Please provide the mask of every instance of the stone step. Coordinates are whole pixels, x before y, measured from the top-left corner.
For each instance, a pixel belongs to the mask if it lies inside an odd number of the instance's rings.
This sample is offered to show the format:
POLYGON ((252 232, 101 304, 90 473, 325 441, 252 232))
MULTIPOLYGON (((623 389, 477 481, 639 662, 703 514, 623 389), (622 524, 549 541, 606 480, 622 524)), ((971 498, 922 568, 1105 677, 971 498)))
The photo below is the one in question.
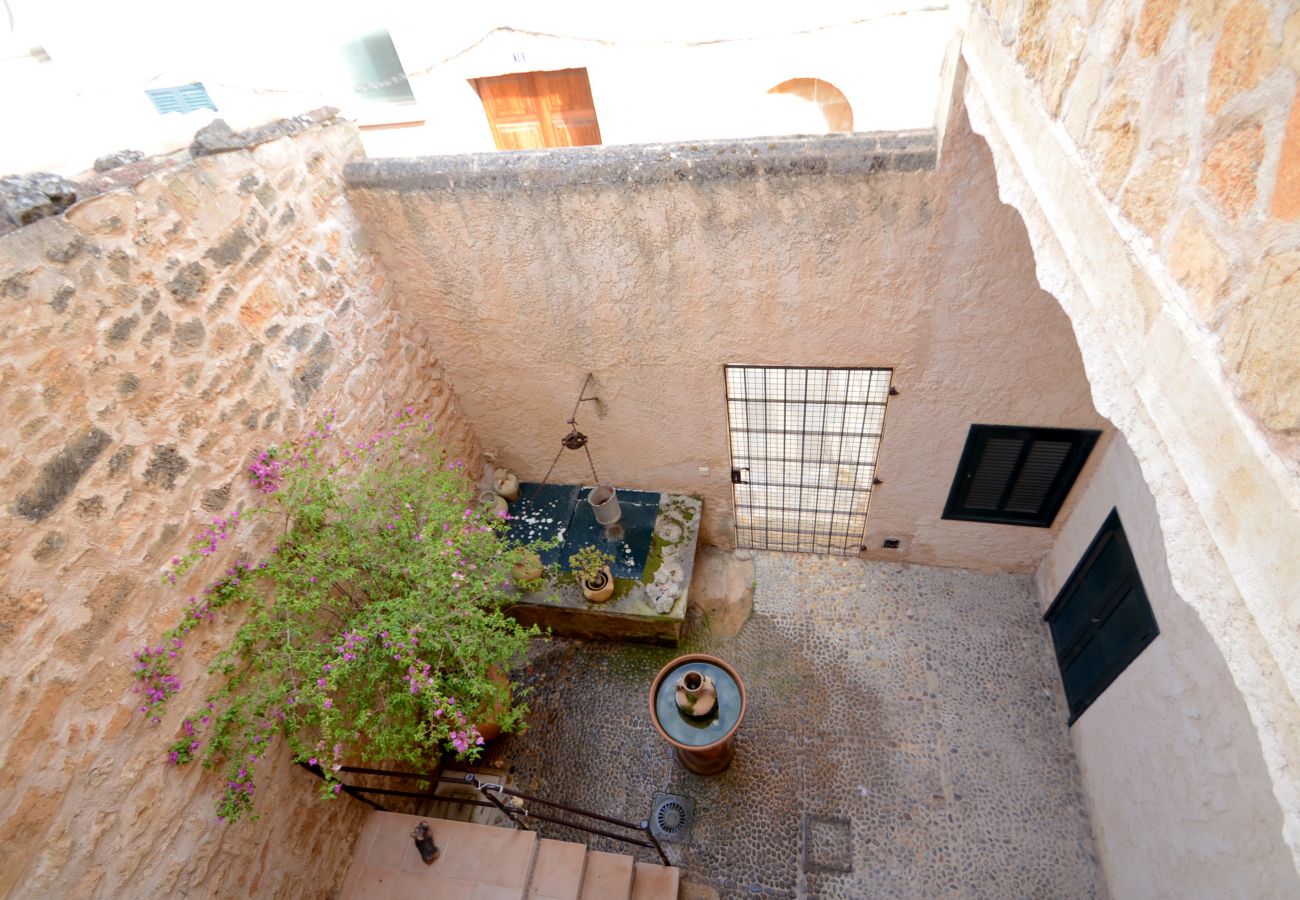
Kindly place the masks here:
MULTIPOLYGON (((478 824, 513 827, 507 817, 494 807, 479 806, 455 802, 459 800, 483 801, 483 795, 472 785, 450 782, 438 782, 434 788, 434 796, 424 800, 416 810, 417 814, 433 818, 470 822, 478 824)), ((507 773, 475 769, 474 775, 484 784, 498 784, 509 786, 507 773)), ((442 772, 444 777, 460 779, 466 774, 464 770, 448 769, 442 772)))
POLYGON ((641 861, 635 861, 631 900, 677 900, 679 892, 680 869, 641 861))
POLYGON ((630 900, 632 888, 634 870, 633 859, 627 855, 597 851, 588 851, 586 871, 579 900, 630 900))
POLYGON ((471 898, 478 900, 523 900, 534 865, 539 836, 531 832, 447 820, 431 819, 398 813, 373 811, 369 814, 355 848, 352 861, 340 895, 343 900, 393 900, 405 897, 430 899, 471 898), (432 865, 424 865, 410 833, 419 821, 427 821, 441 854, 432 865))
POLYGON ((588 854, 585 846, 580 844, 543 838, 539 844, 527 897, 531 900, 578 900, 583 883, 588 854))

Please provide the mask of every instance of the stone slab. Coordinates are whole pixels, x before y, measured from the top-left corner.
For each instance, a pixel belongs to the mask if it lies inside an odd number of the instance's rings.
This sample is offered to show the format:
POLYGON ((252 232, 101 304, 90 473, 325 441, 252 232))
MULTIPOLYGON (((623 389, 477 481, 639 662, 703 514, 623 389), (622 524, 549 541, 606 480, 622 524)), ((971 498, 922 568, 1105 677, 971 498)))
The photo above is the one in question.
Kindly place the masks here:
MULTIPOLYGON (((557 574, 540 590, 522 593, 509 613, 524 625, 538 625, 559 636, 589 639, 624 640, 675 646, 681 635, 688 603, 688 590, 693 573, 701 518, 702 501, 686 495, 660 494, 644 565, 621 569, 639 574, 639 578, 616 574, 614 596, 603 604, 589 603, 572 580, 557 574), (660 612, 653 603, 657 575, 659 585, 670 584, 676 596, 667 612, 660 612), (671 578, 659 574, 662 568, 671 578)), ((653 496, 644 492, 629 492, 630 503, 624 505, 631 521, 639 523, 645 511, 636 508, 638 498, 653 496)), ((578 548, 565 542, 564 557, 578 548)), ((521 487, 521 497, 526 496, 527 485, 521 487)))

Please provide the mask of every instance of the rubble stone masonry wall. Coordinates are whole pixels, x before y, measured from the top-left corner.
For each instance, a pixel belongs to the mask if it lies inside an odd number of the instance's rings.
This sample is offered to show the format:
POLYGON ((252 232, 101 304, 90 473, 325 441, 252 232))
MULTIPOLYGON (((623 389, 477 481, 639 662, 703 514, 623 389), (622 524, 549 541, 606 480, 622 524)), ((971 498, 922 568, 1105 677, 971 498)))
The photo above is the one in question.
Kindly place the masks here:
MULTIPOLYGON (((384 276, 364 247, 341 190, 341 166, 363 152, 353 126, 332 122, 247 149, 194 159, 182 153, 134 182, 80 203, 66 213, 0 236, 0 493, 0 710, 0 897, 332 896, 342 877, 364 806, 353 801, 318 802, 316 779, 281 756, 259 780, 259 821, 225 825, 213 813, 222 778, 197 766, 170 771, 164 759, 181 717, 202 695, 202 661, 190 659, 180 673, 186 686, 157 727, 135 710, 131 653, 177 621, 187 597, 213 576, 213 560, 175 587, 160 586, 159 573, 202 523, 254 502, 244 469, 259 450, 297 436, 331 407, 346 429, 371 429, 409 403, 435 414, 449 451, 479 467, 479 450, 442 377, 427 331, 405 329, 384 276)), ((253 553, 269 535, 253 532, 235 543, 253 553)), ((214 652, 210 634, 197 657, 214 652)))
POLYGON ((1216 338, 1225 374, 1236 395, 1287 459, 1293 474, 1300 473, 1300 356, 1294 343, 1300 327, 1300 157, 1300 11, 1292 0, 979 0, 984 14, 1035 89, 1048 116, 1066 132, 1111 210, 1120 229, 1138 253, 1161 261, 1164 273, 1186 298, 1185 312, 1216 338))

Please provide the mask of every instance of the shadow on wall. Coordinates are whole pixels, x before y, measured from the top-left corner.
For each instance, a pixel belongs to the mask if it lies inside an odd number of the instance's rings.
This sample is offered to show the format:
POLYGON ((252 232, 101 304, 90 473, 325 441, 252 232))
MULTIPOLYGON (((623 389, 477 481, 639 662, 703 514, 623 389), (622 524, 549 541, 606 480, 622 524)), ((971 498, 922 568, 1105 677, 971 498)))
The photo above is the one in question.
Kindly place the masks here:
POLYGON ((1178 597, 1155 605, 1162 633, 1077 722, 1072 729, 1106 875, 1115 897, 1143 896, 1157 883, 1176 896, 1300 896, 1300 881, 1283 838, 1282 812, 1273 794, 1257 731, 1218 646, 1195 611, 1178 597))

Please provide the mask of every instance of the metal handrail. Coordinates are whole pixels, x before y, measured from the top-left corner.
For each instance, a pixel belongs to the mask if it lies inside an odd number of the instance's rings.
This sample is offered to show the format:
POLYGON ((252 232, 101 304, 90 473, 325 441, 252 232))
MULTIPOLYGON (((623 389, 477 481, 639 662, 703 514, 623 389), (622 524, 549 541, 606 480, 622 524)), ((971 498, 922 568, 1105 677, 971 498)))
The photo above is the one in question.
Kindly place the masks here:
POLYGON ((671 864, 664 850, 650 828, 649 819, 633 823, 511 789, 498 784, 483 784, 471 773, 466 773, 465 782, 474 785, 488 800, 496 800, 491 796, 493 792, 562 810, 573 815, 582 816, 643 833, 648 840, 640 840, 579 822, 558 818, 497 802, 497 807, 509 817, 516 826, 528 830, 526 825, 517 816, 553 823, 616 840, 629 844, 655 850, 665 865, 671 864))
MULTIPOLYGON (((634 823, 518 791, 499 784, 482 782, 472 773, 466 773, 460 778, 443 775, 440 770, 435 773, 404 772, 342 765, 337 772, 371 775, 396 779, 425 781, 434 784, 428 791, 410 791, 339 783, 343 792, 366 803, 379 812, 387 809, 363 795, 395 796, 417 799, 432 799, 465 805, 496 808, 517 828, 530 831, 525 820, 533 819, 575 829, 635 846, 655 850, 665 866, 671 864, 662 846, 651 830, 649 819, 634 823), (643 840, 580 822, 532 811, 522 804, 502 803, 500 796, 506 796, 533 804, 538 804, 641 833, 649 840, 643 840), (438 784, 459 784, 475 788, 484 800, 441 796, 436 793, 438 784)), ((324 780, 325 774, 320 766, 301 762, 298 764, 324 780)))

